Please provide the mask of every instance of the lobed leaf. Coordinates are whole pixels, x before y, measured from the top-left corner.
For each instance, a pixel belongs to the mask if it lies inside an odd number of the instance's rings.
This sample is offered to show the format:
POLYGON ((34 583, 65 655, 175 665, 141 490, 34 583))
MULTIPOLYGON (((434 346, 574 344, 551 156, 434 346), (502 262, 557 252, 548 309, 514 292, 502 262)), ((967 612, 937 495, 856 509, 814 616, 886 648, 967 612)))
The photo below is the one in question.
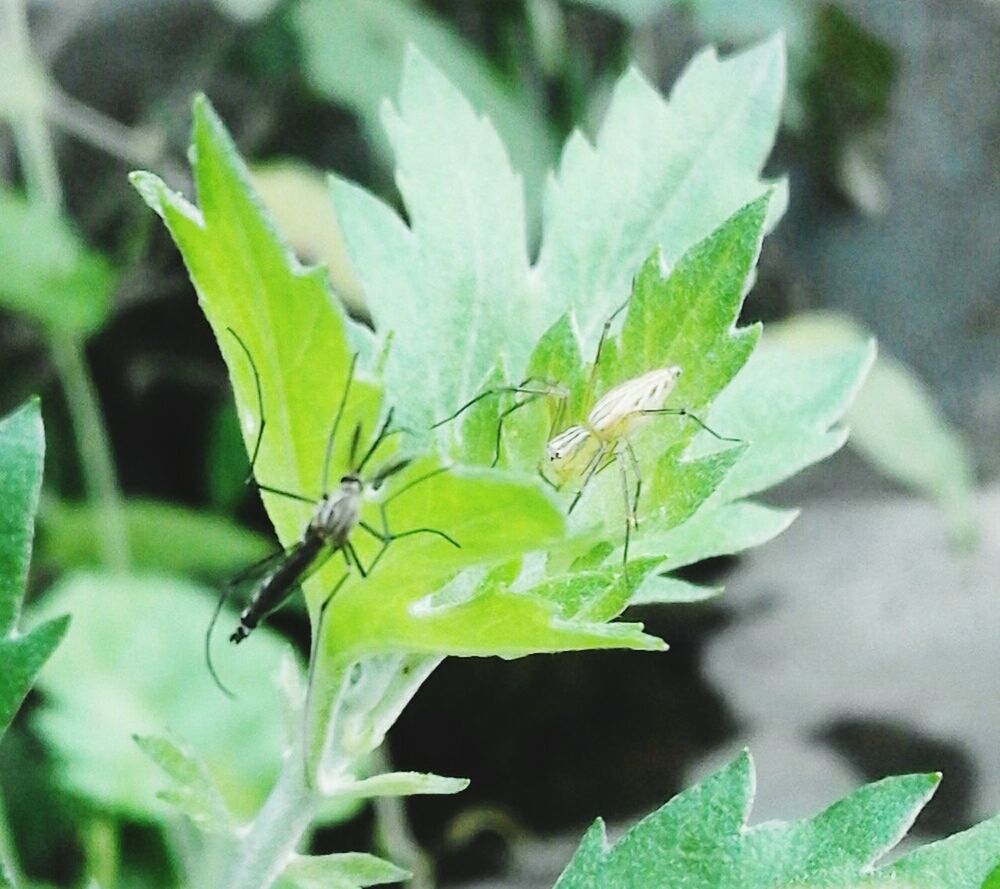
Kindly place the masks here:
POLYGON ((556 889, 632 889, 636 887, 680 885, 693 889, 782 889, 793 886, 820 889, 901 886, 907 889, 977 889, 1000 857, 1000 819, 995 819, 956 836, 912 851, 890 864, 875 868, 876 863, 898 844, 936 788, 940 775, 914 775, 890 778, 865 787, 812 818, 790 823, 774 821, 748 828, 754 788, 752 762, 748 754, 679 795, 632 828, 613 846, 608 843, 600 818, 585 835, 578 850, 556 884, 556 889))

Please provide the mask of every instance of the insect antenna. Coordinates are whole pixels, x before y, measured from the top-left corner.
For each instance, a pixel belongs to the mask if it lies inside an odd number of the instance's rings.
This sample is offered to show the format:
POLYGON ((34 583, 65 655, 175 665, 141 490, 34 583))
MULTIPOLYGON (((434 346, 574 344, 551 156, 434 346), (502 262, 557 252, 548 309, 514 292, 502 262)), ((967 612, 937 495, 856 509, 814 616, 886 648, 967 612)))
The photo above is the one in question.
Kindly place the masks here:
MULTIPOLYGON (((378 433, 360 462, 356 467, 355 472, 360 475, 366 465, 377 449, 391 433, 390 428, 394 412, 394 408, 390 407, 386 417, 378 433)), ((355 440, 352 444, 352 465, 353 463, 355 440)))
POLYGON ((352 357, 347 376, 343 393, 327 441, 325 452, 322 479, 322 494, 326 494, 329 490, 329 473, 335 437, 343 414, 355 371, 359 354, 355 353, 352 357))

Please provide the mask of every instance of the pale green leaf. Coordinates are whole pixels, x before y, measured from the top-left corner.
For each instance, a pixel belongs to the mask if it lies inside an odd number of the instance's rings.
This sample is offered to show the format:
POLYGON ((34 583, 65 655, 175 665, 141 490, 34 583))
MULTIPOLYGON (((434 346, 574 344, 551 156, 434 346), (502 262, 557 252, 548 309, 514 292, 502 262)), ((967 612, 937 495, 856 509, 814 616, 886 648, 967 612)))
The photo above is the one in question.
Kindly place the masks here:
POLYGON ((228 810, 205 765, 192 751, 166 738, 134 736, 134 740, 141 750, 166 773, 171 780, 171 787, 158 793, 160 798, 175 806, 203 830, 215 832, 230 832, 233 826, 228 810))
POLYGON ((366 887, 404 881, 411 877, 408 872, 382 859, 364 853, 340 853, 318 856, 294 856, 282 874, 300 889, 362 889, 366 887))
MULTIPOLYGON (((149 500, 127 499, 122 506, 128 534, 130 556, 134 568, 175 573, 221 576, 232 573, 265 555, 276 547, 260 535, 241 527, 224 517, 170 503, 149 500)), ((88 505, 45 498, 39 518, 42 526, 40 558, 61 568, 98 567, 102 563, 99 519, 88 505)))
POLYGON ((0 737, 6 730, 43 666, 60 642, 67 629, 69 617, 58 617, 41 624, 25 634, 19 632, 18 627, 31 553, 35 517, 41 485, 44 447, 44 436, 38 400, 32 400, 12 414, 0 420, 0 737))
MULTIPOLYGON (((875 359, 874 341, 863 341, 822 354, 792 354, 780 349, 761 349, 713 404, 709 416, 710 424, 748 442, 746 453, 721 484, 715 495, 715 501, 734 500, 761 492, 837 451, 847 439, 847 429, 837 424, 850 409, 875 359)), ((710 453, 720 446, 710 436, 700 435, 694 453, 710 453)))
MULTIPOLYGON (((967 541, 974 536, 970 494, 973 482, 973 472, 968 448, 959 431, 947 420, 930 391, 911 369, 883 351, 873 367, 847 415, 851 428, 851 445, 889 477, 937 501, 950 517, 957 539, 967 541)), ((768 342, 795 355, 829 356, 833 352, 859 348, 868 335, 847 317, 829 313, 809 313, 778 325, 769 331, 768 342)))
POLYGON ((469 779, 447 777, 429 773, 409 772, 392 772, 376 775, 336 786, 334 793, 338 798, 361 799, 380 797, 399 797, 417 795, 446 795, 461 792, 469 786, 469 779))
POLYGON ((724 590, 720 587, 703 587, 670 575, 655 575, 648 578, 629 601, 629 605, 682 604, 702 602, 720 595, 724 590))
POLYGON ((531 195, 537 192, 555 155, 556 145, 551 129, 534 94, 505 79, 476 48, 464 41, 449 25, 425 7, 402 0, 308 0, 298 5, 294 19, 303 52, 306 76, 316 92, 354 109, 360 115, 376 145, 385 145, 379 119, 383 102, 398 95, 407 46, 414 46, 429 59, 461 90, 477 113, 489 117, 507 145, 516 168, 525 176, 531 195))
MULTIPOLYGON (((758 175, 773 141, 783 85, 781 42, 773 42, 722 63, 710 52, 694 60, 667 102, 634 71, 622 79, 594 147, 577 133, 566 146, 559 172, 547 188, 541 252, 537 265, 529 270, 522 193, 494 130, 422 56, 411 52, 405 66, 398 109, 387 110, 386 120, 409 224, 382 202, 357 187, 335 179, 331 189, 352 264, 366 292, 377 329, 393 339, 385 383, 406 409, 408 421, 421 426, 446 416, 482 390, 498 367, 505 381, 521 379, 537 338, 571 308, 585 355, 592 354, 601 324, 626 297, 635 270, 659 244, 667 262, 675 262, 692 244, 705 237, 744 204, 768 189, 758 175)), ((771 202, 769 224, 781 214, 781 197, 771 202)))
POLYGON ((249 644, 237 648, 226 643, 223 631, 235 627, 235 614, 224 610, 214 645, 216 666, 238 695, 235 701, 227 700, 213 683, 204 663, 203 643, 217 592, 177 580, 147 576, 116 576, 80 572, 63 578, 42 601, 45 611, 70 611, 75 617, 64 642, 41 677, 47 706, 35 714, 39 731, 58 756, 58 774, 66 788, 100 806, 146 821, 163 819, 169 810, 155 798, 163 783, 161 771, 134 745, 133 734, 159 736, 166 731, 198 752, 231 811, 243 819, 258 809, 275 779, 281 756, 281 699, 274 680, 286 645, 264 627, 256 632, 249 644))
POLYGON ((110 265, 102 256, 87 247, 65 219, 54 215, 47 207, 32 202, 10 190, 0 186, 0 306, 24 315, 49 330, 74 335, 86 335, 100 328, 109 313, 111 295, 115 282, 115 274, 110 265))
POLYGON ((790 823, 775 821, 748 828, 754 785, 751 761, 746 753, 729 766, 682 793, 625 833, 614 846, 608 843, 600 820, 586 834, 578 851, 558 881, 555 889, 642 889, 646 887, 683 885, 687 889, 789 889, 793 886, 814 889, 854 889, 895 886, 907 889, 977 889, 1000 856, 1000 819, 994 819, 955 837, 920 848, 885 866, 874 867, 900 841, 937 786, 939 775, 915 775, 891 778, 865 787, 810 819, 790 823))

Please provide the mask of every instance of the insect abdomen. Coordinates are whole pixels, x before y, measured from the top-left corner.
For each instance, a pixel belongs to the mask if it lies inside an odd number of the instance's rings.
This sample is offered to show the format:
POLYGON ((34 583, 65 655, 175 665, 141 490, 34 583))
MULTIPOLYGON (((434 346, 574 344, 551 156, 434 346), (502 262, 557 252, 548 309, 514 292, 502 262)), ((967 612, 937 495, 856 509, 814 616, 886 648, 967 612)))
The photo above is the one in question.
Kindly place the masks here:
POLYGON ((260 587, 241 614, 239 626, 230 638, 235 644, 245 639, 261 620, 279 607, 296 590, 300 580, 311 565, 324 545, 322 538, 314 534, 309 534, 302 542, 260 587))

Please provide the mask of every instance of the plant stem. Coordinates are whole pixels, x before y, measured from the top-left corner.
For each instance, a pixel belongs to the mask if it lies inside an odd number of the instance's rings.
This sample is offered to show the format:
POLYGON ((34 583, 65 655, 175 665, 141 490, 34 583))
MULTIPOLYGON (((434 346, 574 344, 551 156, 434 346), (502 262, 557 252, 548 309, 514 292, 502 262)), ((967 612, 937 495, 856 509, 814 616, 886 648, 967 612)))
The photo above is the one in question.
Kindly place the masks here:
MULTIPOLYGON (((83 355, 82 344, 68 336, 54 333, 50 339, 50 351, 66 394, 88 497, 95 508, 102 525, 100 536, 105 566, 111 571, 126 571, 129 563, 127 530, 106 429, 93 383, 83 355)), ((62 193, 53 146, 41 106, 36 109, 30 108, 13 123, 28 195, 55 215, 62 213, 62 193)), ((4 0, 12 51, 25 72, 35 68, 30 49, 25 0, 4 0)))
POLYGON ((302 837, 307 831, 318 808, 319 797, 306 785, 303 759, 296 745, 286 755, 284 766, 277 782, 266 802, 237 846, 234 866, 225 886, 229 889, 266 889, 274 883, 294 853, 302 837))
POLYGON ((111 449, 95 389, 80 344, 68 336, 53 335, 50 341, 52 357, 66 394, 88 497, 99 517, 101 528, 100 538, 104 564, 109 570, 123 572, 127 570, 129 563, 127 527, 121 497, 117 485, 111 449))

